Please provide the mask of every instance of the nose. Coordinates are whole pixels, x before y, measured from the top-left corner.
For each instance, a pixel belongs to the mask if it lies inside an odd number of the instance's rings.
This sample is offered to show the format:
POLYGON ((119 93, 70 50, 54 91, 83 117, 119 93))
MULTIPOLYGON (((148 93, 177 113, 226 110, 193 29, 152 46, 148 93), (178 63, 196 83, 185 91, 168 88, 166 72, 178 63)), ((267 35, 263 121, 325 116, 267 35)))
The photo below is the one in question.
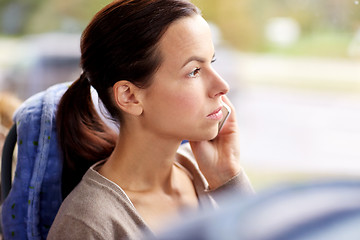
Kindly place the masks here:
POLYGON ((224 95, 229 92, 229 86, 227 82, 213 69, 212 68, 211 75, 211 81, 209 92, 209 97, 213 98, 218 97, 224 95))

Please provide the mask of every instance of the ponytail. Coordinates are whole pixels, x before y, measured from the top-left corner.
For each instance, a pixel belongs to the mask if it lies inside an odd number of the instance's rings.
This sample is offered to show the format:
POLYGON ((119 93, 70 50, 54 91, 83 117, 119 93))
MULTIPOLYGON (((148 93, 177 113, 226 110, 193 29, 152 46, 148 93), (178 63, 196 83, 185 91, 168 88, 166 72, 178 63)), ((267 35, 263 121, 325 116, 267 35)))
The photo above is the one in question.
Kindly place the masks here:
POLYGON ((59 141, 63 156, 62 191, 64 199, 70 192, 80 181, 82 177, 90 166, 98 161, 109 157, 115 147, 116 137, 115 133, 102 121, 93 104, 90 92, 90 84, 84 72, 78 80, 74 82, 64 94, 60 101, 56 118, 59 141))

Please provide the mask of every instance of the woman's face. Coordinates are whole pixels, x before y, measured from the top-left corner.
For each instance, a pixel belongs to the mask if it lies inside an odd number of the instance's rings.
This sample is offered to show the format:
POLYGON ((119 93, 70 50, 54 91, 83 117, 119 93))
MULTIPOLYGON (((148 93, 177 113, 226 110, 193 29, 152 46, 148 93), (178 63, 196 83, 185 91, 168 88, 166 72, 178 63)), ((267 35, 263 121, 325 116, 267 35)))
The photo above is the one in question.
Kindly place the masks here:
POLYGON ((183 18, 171 24, 161 39, 159 45, 159 49, 163 60, 161 66, 154 75, 152 83, 149 87, 145 89, 143 105, 144 109, 143 113, 144 119, 147 129, 151 129, 165 137, 192 140, 208 140, 213 138, 217 135, 218 127, 218 123, 221 118, 221 96, 228 92, 229 88, 227 84, 216 72, 211 65, 214 59, 214 48, 209 27, 206 21, 201 16, 197 16, 183 18))

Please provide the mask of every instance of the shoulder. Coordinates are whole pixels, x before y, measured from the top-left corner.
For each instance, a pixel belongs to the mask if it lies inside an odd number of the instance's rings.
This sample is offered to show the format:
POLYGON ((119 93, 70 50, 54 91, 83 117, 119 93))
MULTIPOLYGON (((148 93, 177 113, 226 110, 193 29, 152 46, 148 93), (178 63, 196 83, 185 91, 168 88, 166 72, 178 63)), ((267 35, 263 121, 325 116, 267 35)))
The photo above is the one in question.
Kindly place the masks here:
POLYGON ((51 228, 49 235, 58 235, 55 233, 61 233, 66 232, 66 235, 72 239, 77 235, 84 240, 84 231, 93 236, 99 236, 94 239, 116 239, 121 237, 134 238, 139 237, 143 229, 147 228, 145 224, 139 215, 126 195, 120 187, 103 177, 93 169, 89 169, 80 183, 68 196, 62 204, 51 228))

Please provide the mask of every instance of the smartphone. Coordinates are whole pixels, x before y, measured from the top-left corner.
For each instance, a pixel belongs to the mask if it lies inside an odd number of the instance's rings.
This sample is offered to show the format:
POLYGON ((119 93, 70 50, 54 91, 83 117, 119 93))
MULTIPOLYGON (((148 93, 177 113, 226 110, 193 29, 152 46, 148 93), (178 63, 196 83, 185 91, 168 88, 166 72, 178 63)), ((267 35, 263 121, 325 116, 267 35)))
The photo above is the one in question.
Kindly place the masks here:
POLYGON ((223 117, 219 123, 218 126, 218 133, 219 133, 225 122, 229 116, 231 112, 231 110, 229 106, 223 102, 222 103, 223 107, 222 109, 223 117))

